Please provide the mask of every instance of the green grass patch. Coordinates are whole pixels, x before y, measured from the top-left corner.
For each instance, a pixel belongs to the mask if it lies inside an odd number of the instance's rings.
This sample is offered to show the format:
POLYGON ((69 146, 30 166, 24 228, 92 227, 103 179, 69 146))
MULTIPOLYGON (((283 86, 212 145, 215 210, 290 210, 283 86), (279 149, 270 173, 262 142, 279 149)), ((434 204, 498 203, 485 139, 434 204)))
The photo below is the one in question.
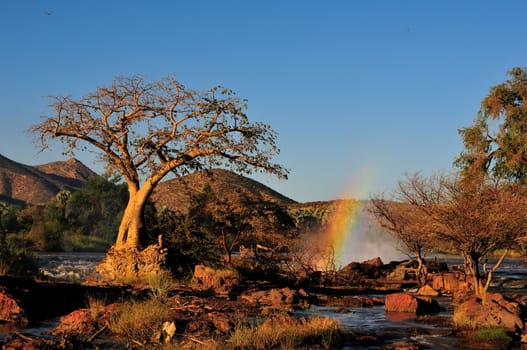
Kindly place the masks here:
POLYGON ((507 334, 504 328, 500 327, 498 328, 485 328, 481 329, 476 332, 476 337, 478 340, 489 341, 494 341, 498 340, 501 341, 510 341, 511 337, 507 334))

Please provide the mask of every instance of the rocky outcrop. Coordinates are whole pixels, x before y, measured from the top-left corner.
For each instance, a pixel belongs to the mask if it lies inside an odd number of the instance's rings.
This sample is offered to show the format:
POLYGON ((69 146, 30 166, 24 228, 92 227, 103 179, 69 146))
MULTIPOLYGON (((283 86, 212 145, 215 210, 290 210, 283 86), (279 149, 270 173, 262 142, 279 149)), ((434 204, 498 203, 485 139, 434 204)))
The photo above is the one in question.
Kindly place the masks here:
POLYGON ((430 297, 424 296, 415 296, 404 293, 394 293, 386 296, 385 303, 385 308, 386 312, 393 312, 408 313, 423 314, 436 313, 442 310, 442 309, 438 302, 434 299, 430 297))
POLYGON ((509 331, 521 331, 524 327, 524 313, 519 303, 505 297, 501 294, 497 293, 488 293, 483 296, 473 296, 456 307, 453 318, 455 325, 460 328, 493 328, 502 327, 509 331))
POLYGON ((375 279, 381 277, 384 273, 383 269, 384 265, 381 259, 379 257, 361 262, 353 262, 347 265, 338 271, 337 270, 336 278, 337 284, 355 284, 359 281, 365 278, 371 279, 375 279))
POLYGON ((468 286, 465 280, 465 273, 457 271, 451 271, 453 272, 441 273, 433 274, 429 276, 432 281, 432 288, 440 291, 445 294, 452 294, 461 291, 467 290, 468 286))
POLYGON ((425 285, 418 289, 418 290, 417 294, 423 296, 430 296, 432 297, 441 295, 439 294, 441 293, 437 290, 428 285, 425 285))
POLYGON ((4 315, 0 318, 0 322, 23 322, 35 323, 65 315, 75 310, 86 307, 87 297, 104 300, 109 303, 116 301, 129 296, 131 292, 128 288, 95 285, 91 286, 72 283, 56 282, 47 282, 23 279, 7 276, 0 276, 0 314, 4 315))
POLYGON ((18 301, 16 300, 10 295, 4 291, 0 290, 0 321, 5 322, 12 323, 23 326, 28 323, 25 312, 20 306, 18 301))
POLYGON ((264 313, 270 313, 275 310, 284 311, 292 311, 298 308, 304 308, 308 306, 307 295, 303 290, 298 291, 286 287, 284 288, 275 288, 244 293, 240 297, 243 301, 261 306, 264 313))
POLYGON ((98 328, 97 321, 93 318, 89 309, 82 309, 76 310, 60 318, 60 323, 58 327, 53 331, 53 334, 67 333, 72 334, 91 334, 95 332, 98 328))
POLYGON ((134 248, 126 249, 117 249, 113 245, 109 250, 103 260, 96 266, 96 271, 105 281, 112 282, 129 282, 141 280, 147 280, 153 276, 159 275, 167 272, 166 265, 167 249, 158 244, 154 244, 147 247, 143 250, 139 250, 134 248))
POLYGON ((217 295, 223 295, 225 296, 234 294, 240 286, 240 279, 239 275, 236 271, 227 269, 215 269, 202 265, 196 265, 195 267, 193 276, 191 282, 191 287, 196 290, 201 291, 210 291, 217 295))

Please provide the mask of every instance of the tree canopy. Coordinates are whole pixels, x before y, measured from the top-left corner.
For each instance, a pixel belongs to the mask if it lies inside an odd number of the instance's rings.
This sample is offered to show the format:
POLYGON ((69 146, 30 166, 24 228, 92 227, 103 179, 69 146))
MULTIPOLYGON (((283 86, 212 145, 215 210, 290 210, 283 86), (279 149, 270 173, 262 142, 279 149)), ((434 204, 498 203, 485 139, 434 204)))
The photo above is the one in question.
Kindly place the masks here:
POLYGON ((48 147, 51 140, 56 139, 62 142, 66 153, 88 150, 96 152, 105 165, 108 172, 119 172, 128 186, 130 198, 122 219, 117 238, 116 247, 138 248, 143 230, 143 213, 147 198, 160 180, 170 173, 180 176, 201 169, 225 166, 242 173, 250 173, 255 170, 267 172, 282 177, 287 177, 287 170, 270 160, 280 152, 275 141, 277 135, 269 125, 258 122, 251 122, 245 112, 247 105, 246 101, 238 97, 232 90, 219 86, 200 92, 188 89, 171 76, 153 82, 140 76, 116 77, 109 87, 100 87, 78 99, 67 96, 52 97, 52 114, 44 116, 42 122, 29 129, 40 138, 42 148, 48 147))
POLYGON ((405 210, 402 215, 393 210, 380 216, 385 221, 389 221, 384 226, 410 242, 427 242, 428 247, 433 246, 440 249, 453 249, 464 258, 465 272, 474 291, 479 294, 485 292, 488 288, 494 271, 500 266, 509 249, 514 247, 525 234, 527 227, 527 201, 522 194, 521 187, 495 178, 483 177, 464 178, 451 175, 437 175, 426 178, 416 173, 403 182, 401 195, 404 207, 399 204, 399 209, 405 210), (492 253, 503 248, 502 256, 491 269, 487 270, 481 266, 485 259, 492 253), (419 213, 419 226, 412 220, 408 221, 415 213, 419 213))
POLYGON ((523 185, 527 185, 527 68, 517 67, 508 72, 510 79, 491 88, 489 93, 483 100, 478 115, 471 126, 460 129, 459 132, 462 137, 465 149, 456 160, 455 164, 469 174, 489 174, 513 181, 517 181, 523 185))

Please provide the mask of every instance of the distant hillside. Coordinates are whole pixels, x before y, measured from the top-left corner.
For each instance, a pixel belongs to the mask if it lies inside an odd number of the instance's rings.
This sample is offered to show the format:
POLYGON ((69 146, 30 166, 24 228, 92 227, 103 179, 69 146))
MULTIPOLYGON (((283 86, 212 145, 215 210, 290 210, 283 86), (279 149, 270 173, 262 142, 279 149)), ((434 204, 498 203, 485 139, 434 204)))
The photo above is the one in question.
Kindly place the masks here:
POLYGON ((15 203, 39 204, 49 202, 60 190, 72 190, 80 187, 85 180, 92 176, 98 175, 76 159, 71 159, 67 161, 49 163, 37 166, 30 166, 19 163, 0 155, 0 200, 15 203))
POLYGON ((214 170, 198 172, 179 178, 173 179, 160 183, 156 188, 151 196, 151 200, 159 206, 165 206, 173 210, 184 213, 188 210, 191 196, 195 195, 203 190, 206 184, 209 184, 213 193, 221 199, 227 199, 234 207, 247 205, 247 204, 269 202, 283 206, 287 206, 297 202, 284 196, 259 182, 227 170, 219 169, 214 170))

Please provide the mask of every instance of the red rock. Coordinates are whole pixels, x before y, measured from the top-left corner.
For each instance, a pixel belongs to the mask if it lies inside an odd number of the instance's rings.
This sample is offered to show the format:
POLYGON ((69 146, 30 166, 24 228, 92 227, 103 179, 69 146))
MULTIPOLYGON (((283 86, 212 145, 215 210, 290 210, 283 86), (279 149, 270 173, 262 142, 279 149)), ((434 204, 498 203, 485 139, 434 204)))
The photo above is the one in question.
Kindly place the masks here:
POLYGON ((465 281, 465 277, 463 273, 459 272, 450 272, 448 273, 434 274, 432 277, 432 288, 436 290, 440 290, 449 293, 455 293, 461 290, 467 289, 467 285, 465 281))
POLYGON ((455 310, 453 318, 456 325, 461 328, 467 326, 479 328, 491 328, 502 327, 509 331, 515 331, 523 329, 524 325, 522 318, 522 312, 519 303, 509 299, 498 293, 488 293, 482 297, 473 296, 458 306, 455 310))
POLYGON ((96 331, 96 323, 92 317, 89 309, 80 309, 72 312, 71 313, 60 318, 60 324, 54 332, 58 333, 66 331, 70 332, 91 334, 96 331))
POLYGON ((435 313, 441 311, 441 308, 437 301, 430 297, 424 296, 413 296, 408 294, 402 293, 394 293, 386 296, 385 303, 385 308, 386 312, 393 312, 414 313, 418 314, 431 313, 435 313))
POLYGON ((232 294, 239 287, 240 281, 238 273, 236 271, 227 269, 221 270, 214 269, 203 265, 196 265, 195 268, 191 283, 192 288, 202 291, 205 290, 212 290, 215 294, 224 295, 232 294))
POLYGON ((28 322, 24 311, 19 305, 17 301, 8 294, 0 291, 0 321, 14 323, 22 325, 26 325, 28 322))
POLYGON ((439 296, 440 293, 429 285, 425 285, 418 289, 418 291, 417 294, 423 296, 439 296))

